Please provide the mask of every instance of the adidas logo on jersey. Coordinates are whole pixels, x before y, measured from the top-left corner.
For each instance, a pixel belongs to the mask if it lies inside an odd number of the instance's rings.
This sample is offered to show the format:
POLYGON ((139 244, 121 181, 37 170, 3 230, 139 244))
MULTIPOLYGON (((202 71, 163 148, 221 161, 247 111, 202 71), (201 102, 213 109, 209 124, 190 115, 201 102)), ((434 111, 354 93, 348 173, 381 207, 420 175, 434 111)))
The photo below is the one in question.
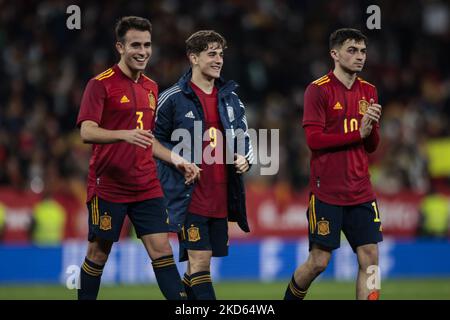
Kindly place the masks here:
POLYGON ((184 115, 186 116, 184 117, 188 118, 195 119, 195 117, 192 111, 190 111, 184 115))
POLYGON ((341 104, 339 103, 341 102, 337 102, 334 106, 333 109, 336 110, 342 110, 343 108, 341 104))
POLYGON ((130 102, 130 101, 126 95, 125 95, 121 98, 120 103, 126 103, 130 102))

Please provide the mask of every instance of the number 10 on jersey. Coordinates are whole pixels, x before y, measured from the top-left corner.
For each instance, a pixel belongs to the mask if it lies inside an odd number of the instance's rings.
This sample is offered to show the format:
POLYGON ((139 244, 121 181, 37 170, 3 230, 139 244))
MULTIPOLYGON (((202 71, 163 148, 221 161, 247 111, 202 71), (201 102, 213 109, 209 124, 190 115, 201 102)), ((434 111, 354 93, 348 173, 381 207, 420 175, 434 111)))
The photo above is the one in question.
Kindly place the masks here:
POLYGON ((359 127, 358 120, 355 118, 351 118, 350 120, 346 118, 344 120, 344 133, 352 132, 359 129, 359 127))

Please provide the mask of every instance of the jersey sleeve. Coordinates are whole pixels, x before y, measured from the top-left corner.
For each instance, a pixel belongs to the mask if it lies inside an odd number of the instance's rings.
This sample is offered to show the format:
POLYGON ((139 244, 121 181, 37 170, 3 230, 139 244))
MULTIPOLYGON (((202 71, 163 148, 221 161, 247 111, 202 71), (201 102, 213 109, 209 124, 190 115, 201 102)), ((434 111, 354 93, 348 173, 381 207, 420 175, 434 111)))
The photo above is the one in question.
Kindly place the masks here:
POLYGON ((155 112, 152 118, 152 120, 150 126, 150 130, 153 131, 155 130, 156 124, 156 108, 158 103, 159 97, 159 88, 157 84, 155 83, 154 89, 155 99, 155 108, 154 112, 155 112))
POLYGON ((77 126, 80 127, 82 122, 86 120, 90 120, 100 124, 104 107, 107 94, 106 93, 106 89, 103 84, 99 80, 91 79, 88 83, 83 94, 83 95, 77 120, 77 126))
POLYGON ((362 142, 360 134, 358 130, 345 134, 328 134, 323 132, 323 128, 318 125, 307 125, 305 127, 306 139, 308 147, 312 150, 317 150, 332 149, 346 146, 362 142))
POLYGON ((327 104, 326 98, 323 92, 320 87, 314 84, 310 84, 307 88, 304 95, 304 105, 303 122, 303 126, 310 125, 317 125, 325 128, 326 118, 326 114, 325 112, 327 104))

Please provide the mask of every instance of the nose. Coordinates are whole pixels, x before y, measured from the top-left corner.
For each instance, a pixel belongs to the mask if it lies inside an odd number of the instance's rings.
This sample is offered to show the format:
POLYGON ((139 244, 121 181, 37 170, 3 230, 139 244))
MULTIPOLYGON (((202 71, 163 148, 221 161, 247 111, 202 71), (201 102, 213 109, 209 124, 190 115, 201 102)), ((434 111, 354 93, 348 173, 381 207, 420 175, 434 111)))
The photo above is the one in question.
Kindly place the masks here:
POLYGON ((149 49, 142 45, 143 46, 139 46, 138 50, 137 48, 137 53, 144 56, 147 55, 148 52, 150 52, 150 49, 149 49))
POLYGON ((363 61, 365 57, 365 53, 361 52, 358 52, 356 58, 357 60, 362 61, 363 61))
POLYGON ((217 54, 215 61, 217 63, 222 64, 223 62, 223 57, 222 57, 218 55, 217 54))

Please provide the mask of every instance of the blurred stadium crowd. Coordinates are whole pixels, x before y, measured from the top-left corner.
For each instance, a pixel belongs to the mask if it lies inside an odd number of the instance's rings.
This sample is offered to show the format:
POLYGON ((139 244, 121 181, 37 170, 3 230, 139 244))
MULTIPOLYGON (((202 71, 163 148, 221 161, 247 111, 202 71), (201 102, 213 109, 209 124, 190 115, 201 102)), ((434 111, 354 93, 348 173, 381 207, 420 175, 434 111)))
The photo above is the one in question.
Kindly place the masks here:
MULTIPOLYGON (((82 144, 75 123, 84 86, 90 78, 106 69, 118 60, 114 47, 114 24, 118 17, 125 15, 147 16, 153 24, 153 55, 147 74, 159 83, 161 91, 175 82, 188 66, 184 51, 184 40, 197 29, 214 29, 224 35, 229 43, 225 55, 224 77, 240 83, 239 93, 247 107, 249 126, 253 128, 280 129, 280 170, 277 176, 259 176, 255 169, 249 179, 259 184, 281 185, 294 190, 303 190, 308 184, 309 154, 301 124, 304 91, 308 83, 328 72, 332 66, 328 51, 328 36, 335 29, 349 26, 359 28, 369 36, 368 60, 362 77, 377 86, 380 102, 383 107, 382 126, 382 140, 379 150, 371 157, 373 181, 377 189, 387 193, 409 190, 422 193, 429 191, 432 185, 449 188, 449 173, 431 178, 427 143, 434 139, 450 137, 450 61, 447 55, 450 50, 450 10, 448 1, 376 1, 381 9, 381 30, 366 30, 366 8, 374 2, 340 0, 336 1, 254 0, 192 1, 172 0, 91 2, 87 1, 0 1, 0 185, 51 193, 55 190, 69 190, 83 200, 90 146, 82 144), (80 6, 82 15, 81 30, 67 30, 66 25, 66 7, 74 3, 80 6)), ((441 155, 450 155, 450 149, 441 155)))

